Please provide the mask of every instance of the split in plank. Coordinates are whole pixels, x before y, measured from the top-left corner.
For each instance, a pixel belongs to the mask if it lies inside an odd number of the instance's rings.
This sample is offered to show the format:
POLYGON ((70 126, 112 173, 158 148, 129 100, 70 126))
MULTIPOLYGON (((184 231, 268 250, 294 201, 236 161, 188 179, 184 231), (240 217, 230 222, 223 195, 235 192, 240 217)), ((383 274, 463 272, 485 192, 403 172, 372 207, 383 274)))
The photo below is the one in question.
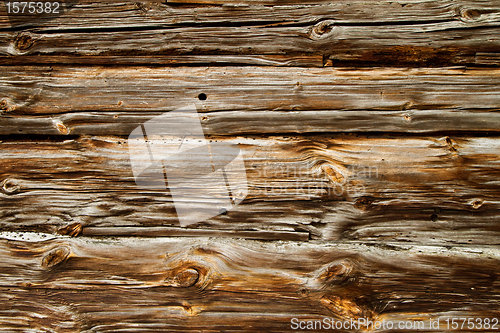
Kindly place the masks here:
MULTIPOLYGON (((260 231, 283 232, 282 239, 289 239, 294 231, 299 238, 306 231, 312 239, 400 240, 446 244, 498 244, 500 227, 498 223, 500 156, 500 140, 496 137, 397 137, 349 135, 316 136, 211 138, 215 141, 239 144, 244 156, 249 192, 241 204, 224 214, 189 227, 204 230, 249 231, 245 237, 262 239, 260 231)), ((6 230, 39 230, 53 233, 69 224, 78 223, 84 227, 178 227, 179 223, 169 191, 139 187, 134 181, 126 139, 118 137, 86 137, 59 141, 6 139, 0 145, 0 197, 1 229, 6 230)), ((211 203, 200 197, 196 204, 200 207, 210 207, 211 203)))

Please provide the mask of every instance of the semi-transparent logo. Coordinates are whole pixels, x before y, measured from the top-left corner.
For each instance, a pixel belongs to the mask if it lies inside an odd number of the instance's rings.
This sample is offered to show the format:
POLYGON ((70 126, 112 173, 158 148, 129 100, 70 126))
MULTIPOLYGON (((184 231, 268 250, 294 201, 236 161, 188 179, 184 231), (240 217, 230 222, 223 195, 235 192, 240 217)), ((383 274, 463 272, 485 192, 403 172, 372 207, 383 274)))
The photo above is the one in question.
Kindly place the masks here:
POLYGON ((238 145, 224 142, 210 141, 205 138, 195 105, 192 105, 178 110, 167 112, 148 121, 134 129, 128 138, 128 144, 131 164, 136 184, 149 189, 169 189, 172 197, 179 221, 181 226, 186 226, 225 213, 241 202, 246 197, 248 189, 245 167, 242 153, 238 145))

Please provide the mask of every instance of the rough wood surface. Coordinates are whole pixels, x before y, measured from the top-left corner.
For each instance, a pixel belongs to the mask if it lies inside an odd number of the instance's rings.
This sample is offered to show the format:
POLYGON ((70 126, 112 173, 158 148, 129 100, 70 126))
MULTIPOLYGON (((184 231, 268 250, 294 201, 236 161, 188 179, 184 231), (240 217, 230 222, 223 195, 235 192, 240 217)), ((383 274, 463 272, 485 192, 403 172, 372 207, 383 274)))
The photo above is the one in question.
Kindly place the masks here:
MULTIPOLYGON (((500 326, 454 329, 445 321, 460 318, 500 320, 500 215, 500 38, 500 3, 495 0, 303 0, 207 0, 117 1, 66 0, 62 16, 7 16, 5 2, 0 2, 0 257, 0 332, 295 332, 293 318, 309 323, 363 320, 410 323, 411 329, 343 328, 338 332, 418 332, 497 331, 500 326), (169 190, 139 187, 134 180, 127 141, 132 130, 156 116, 195 103, 207 140, 240 145, 244 160, 249 191, 242 203, 206 221, 181 227, 169 190)), ((208 209, 210 202, 201 197, 196 205, 208 209)), ((149 145, 162 143, 148 133, 149 145)))
MULTIPOLYGON (((349 239, 372 240, 398 240, 445 244, 451 243, 498 244, 500 226, 497 221, 499 207, 500 139, 484 137, 442 137, 414 138, 336 135, 338 136, 258 137, 212 138, 216 140, 239 144, 244 155, 249 190, 246 199, 231 211, 190 227, 205 230, 218 230, 249 231, 247 238, 280 238, 280 233, 264 236, 261 231, 282 231, 281 239, 293 239, 292 232, 309 232, 309 238, 330 240, 349 239)), ((169 191, 140 188, 134 182, 126 139, 111 137, 94 137, 54 141, 5 140, 1 145, 1 225, 4 230, 28 229, 53 232, 72 223, 79 223, 84 227, 179 226, 169 191)), ((209 204, 200 200, 200 207, 209 204)), ((117 235, 126 232, 118 228, 117 235)), ((153 234, 145 228, 144 233, 153 234)))
MULTIPOLYGON (((392 244, 380 245, 359 243, 315 244, 287 242, 283 243, 269 243, 201 238, 197 239, 162 238, 152 239, 137 238, 105 239, 54 238, 50 235, 37 234, 11 235, 1 232, 0 249, 3 259, 0 264, 0 324, 5 331, 96 332, 154 332, 161 331, 176 332, 199 331, 290 332, 293 318, 304 320, 356 320, 364 318, 374 321, 425 321, 441 319, 438 331, 447 331, 445 318, 466 317, 499 318, 500 287, 497 280, 500 255, 498 248, 482 247, 437 247, 392 244)), ((418 332, 423 330, 413 329, 407 331, 418 332)))
POLYGON ((323 132, 412 132, 476 131, 496 132, 500 131, 500 116, 497 109, 500 104, 500 71, 491 69, 366 69, 362 70, 342 69, 298 69, 255 67, 192 67, 158 68, 124 67, 113 68, 97 67, 0 67, 0 135, 15 134, 74 135, 115 135, 128 136, 135 127, 159 114, 196 103, 199 112, 203 113, 202 124, 206 134, 215 135, 264 134, 323 132), (198 100, 201 93, 206 94, 206 100, 198 100))
POLYGON ((54 18, 3 18, 0 22, 0 53, 3 61, 34 61, 40 63, 57 61, 63 55, 66 63, 102 63, 99 56, 114 56, 113 63, 168 63, 170 55, 223 55, 244 56, 241 62, 246 63, 251 55, 301 55, 322 56, 325 65, 351 64, 368 65, 415 65, 436 66, 464 64, 476 64, 476 54, 498 53, 500 43, 494 36, 499 22, 500 8, 495 1, 379 1, 375 2, 357 1, 340 1, 333 3, 322 1, 309 1, 304 3, 263 0, 253 1, 192 1, 199 6, 175 6, 180 2, 84 2, 77 4, 61 16, 54 18), (43 55, 35 59, 26 55, 43 55))

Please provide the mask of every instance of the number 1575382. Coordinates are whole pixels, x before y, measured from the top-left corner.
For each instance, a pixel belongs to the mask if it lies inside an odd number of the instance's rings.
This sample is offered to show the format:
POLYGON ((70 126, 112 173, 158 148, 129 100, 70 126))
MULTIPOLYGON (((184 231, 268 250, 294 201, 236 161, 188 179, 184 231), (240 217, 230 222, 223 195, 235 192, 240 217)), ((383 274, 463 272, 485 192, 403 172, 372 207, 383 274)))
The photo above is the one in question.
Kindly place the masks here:
POLYGON ((59 14, 59 10, 60 4, 59 2, 6 2, 7 10, 7 14, 31 14, 35 15, 40 14, 59 14))

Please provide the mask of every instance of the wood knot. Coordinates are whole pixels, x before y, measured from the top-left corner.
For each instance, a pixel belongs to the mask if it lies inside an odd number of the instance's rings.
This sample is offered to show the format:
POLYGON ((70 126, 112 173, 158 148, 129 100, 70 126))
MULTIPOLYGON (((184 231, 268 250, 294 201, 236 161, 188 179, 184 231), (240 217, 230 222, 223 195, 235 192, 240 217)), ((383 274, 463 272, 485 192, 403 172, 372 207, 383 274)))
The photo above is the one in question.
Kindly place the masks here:
POLYGON ((473 21, 479 19, 479 18, 481 15, 481 13, 477 10, 474 9, 460 8, 459 13, 459 15, 462 21, 473 21))
POLYGON ((28 34, 20 34, 15 38, 14 43, 15 48, 20 51, 25 51, 29 49, 33 46, 34 42, 34 40, 32 36, 28 34))
POLYGON ((327 164, 323 164, 322 167, 323 172, 325 173, 329 180, 331 182, 335 184, 345 184, 346 182, 346 178, 342 173, 331 166, 327 164))
POLYGON ((148 9, 145 5, 144 3, 139 2, 135 2, 133 6, 135 10, 139 11, 143 13, 147 12, 148 10, 148 9))
POLYGON ((414 104, 413 102, 408 102, 404 103, 401 107, 401 110, 404 111, 409 110, 413 108, 414 104))
POLYGON ((175 258, 167 254, 168 261, 167 266, 169 267, 163 283, 167 286, 176 287, 189 287, 194 286, 201 290, 205 290, 213 282, 215 277, 218 276, 218 272, 213 260, 215 259, 212 255, 217 256, 218 252, 217 251, 201 247, 194 247, 189 250, 189 258, 175 258), (211 257, 208 261, 207 255, 211 257))
POLYGON ((201 312, 200 308, 196 307, 194 307, 190 304, 189 303, 184 301, 184 302, 181 303, 181 306, 187 316, 197 316, 201 312))
POLYGON ((54 249, 47 253, 42 260, 41 265, 42 267, 47 268, 53 267, 67 260, 71 253, 70 249, 66 247, 61 247, 54 249))
POLYGON ((21 189, 21 187, 19 183, 16 179, 5 179, 1 184, 1 188, 3 193, 9 195, 19 193, 21 189))
POLYGON ((483 201, 480 199, 475 199, 471 202, 471 206, 475 209, 479 209, 483 204, 483 201))
POLYGON ((362 197, 358 199, 357 199, 354 205, 357 208, 361 210, 367 210, 372 204, 374 200, 370 198, 366 197, 362 197))
POLYGON ((174 277, 173 282, 179 287, 189 287, 195 285, 199 278, 199 273, 196 269, 190 268, 187 269, 180 272, 174 277))
POLYGON ((73 237, 81 236, 83 228, 81 224, 79 223, 74 223, 58 230, 58 233, 61 235, 67 235, 73 237))
POLYGON ((0 114, 2 114, 5 112, 9 112, 14 110, 15 109, 15 105, 11 99, 7 98, 2 98, 4 99, 0 100, 0 114))
POLYGON ((323 39, 328 37, 332 34, 335 27, 335 22, 332 20, 326 20, 318 23, 314 26, 312 28, 310 32, 310 38, 314 40, 323 39))
POLYGON ((353 266, 352 262, 346 260, 341 262, 332 264, 326 268, 327 269, 320 274, 320 278, 324 280, 326 284, 339 284, 345 281, 353 270, 353 266))
POLYGON ((454 146, 453 142, 450 137, 446 136, 448 137, 445 137, 445 141, 448 146, 449 150, 453 152, 456 152, 457 150, 454 146))
POLYGON ((323 296, 320 300, 321 304, 340 317, 344 319, 351 319, 356 320, 359 318, 368 318, 372 317, 369 311, 364 309, 355 302, 351 300, 338 297, 338 296, 328 294, 323 296))
POLYGON ((54 121, 54 124, 60 134, 67 135, 68 135, 70 131, 66 125, 65 125, 60 121, 54 121))
POLYGON ((311 290, 324 290, 332 287, 346 284, 355 280, 351 278, 351 274, 354 268, 354 264, 348 259, 346 259, 341 261, 337 261, 324 266, 314 272, 312 278, 307 280, 307 288, 311 290))
POLYGON ((0 110, 3 111, 7 111, 8 105, 7 101, 6 99, 2 99, 1 101, 0 99, 0 110))
POLYGON ((185 288, 193 286, 202 281, 200 281, 203 275, 199 270, 193 267, 188 267, 186 268, 181 268, 174 271, 171 278, 166 278, 166 282, 169 286, 176 287, 185 288))

